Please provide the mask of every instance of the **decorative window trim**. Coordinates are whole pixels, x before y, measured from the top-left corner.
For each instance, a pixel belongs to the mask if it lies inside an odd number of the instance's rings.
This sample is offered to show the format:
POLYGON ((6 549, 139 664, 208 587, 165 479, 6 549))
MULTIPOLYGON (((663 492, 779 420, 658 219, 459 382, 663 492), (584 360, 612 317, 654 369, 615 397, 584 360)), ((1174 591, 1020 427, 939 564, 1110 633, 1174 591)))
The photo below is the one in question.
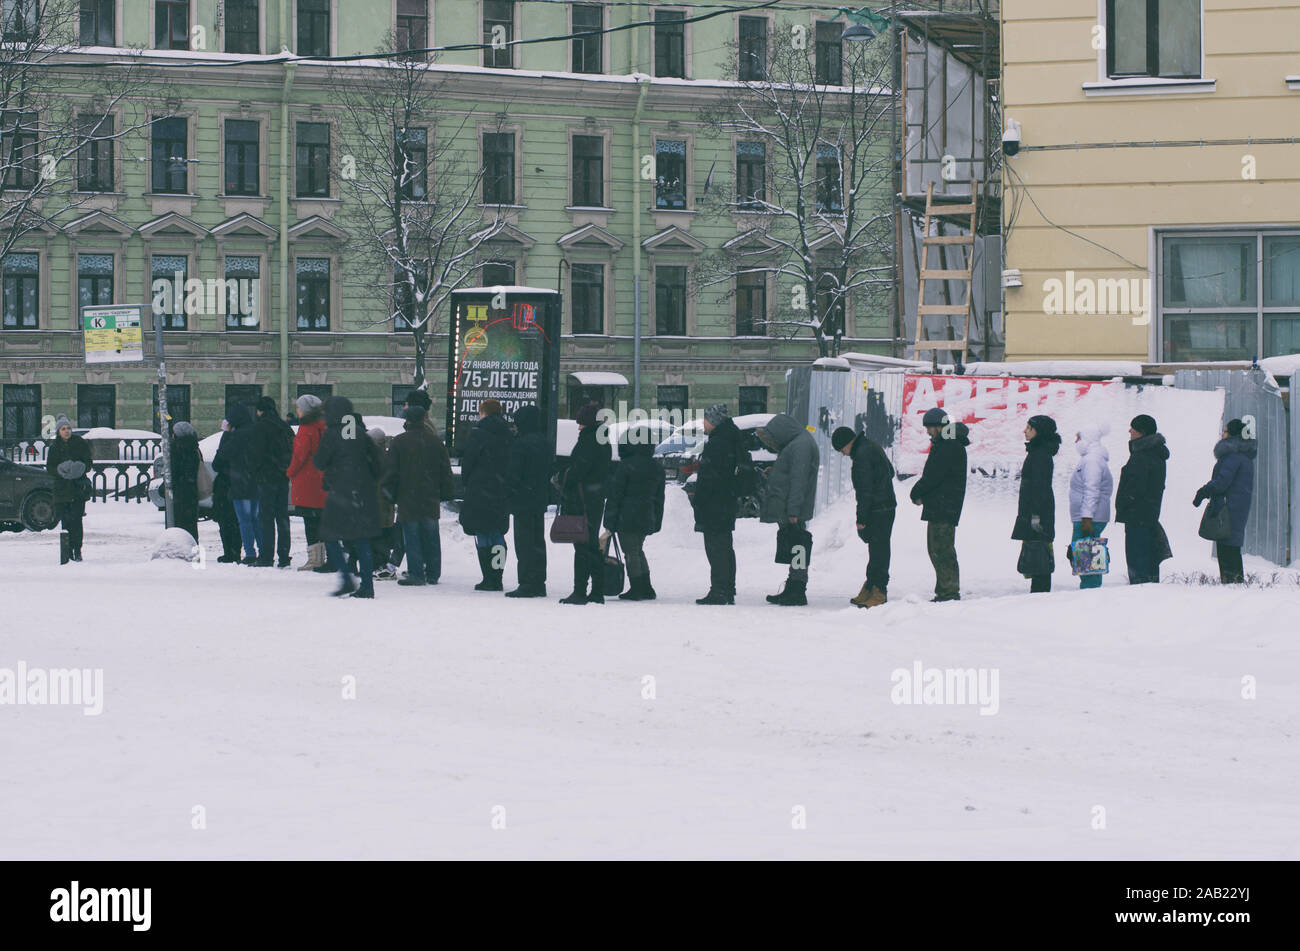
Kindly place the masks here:
MULTIPOLYGON (((148 41, 143 49, 145 53, 158 49, 154 44, 156 33, 157 14, 156 9, 156 0, 149 0, 148 7, 147 37, 148 41)), ((188 0, 187 5, 188 9, 189 47, 191 52, 196 52, 192 49, 193 39, 193 29, 197 24, 197 0, 188 0)), ((123 35, 121 31, 121 15, 119 11, 116 15, 118 31, 117 38, 121 39, 123 35)), ((120 0, 116 5, 119 10, 130 0, 120 0)))
MULTIPOLYGON (((108 196, 119 197, 124 196, 123 149, 125 142, 124 110, 120 103, 101 113, 90 102, 86 102, 83 109, 79 104, 74 110, 74 116, 89 115, 106 115, 112 117, 114 124, 112 175, 112 188, 108 191, 85 191, 75 188, 73 194, 79 196, 108 196)), ((74 153, 73 161, 74 169, 73 184, 79 186, 80 181, 80 170, 77 157, 74 153)), ((84 197, 74 203, 83 204, 88 199, 84 197)), ((150 178, 152 174, 151 160, 149 167, 150 178)), ((119 2, 116 7, 122 7, 119 2)))
POLYGON ((604 256, 598 250, 584 249, 574 252, 571 257, 567 251, 564 256, 570 267, 566 268, 564 276, 566 297, 569 303, 562 316, 562 335, 573 336, 573 296, 572 265, 577 264, 599 265, 603 267, 601 321, 601 329, 596 334, 584 333, 579 336, 588 337, 613 334, 615 325, 615 315, 613 307, 613 289, 617 286, 614 280, 615 260, 613 253, 604 256))
MULTIPOLYGON (((217 279, 226 280, 226 257, 255 257, 259 258, 258 273, 258 289, 257 302, 259 321, 257 326, 238 332, 242 334, 265 332, 270 330, 273 296, 274 276, 271 269, 275 266, 271 259, 271 250, 268 242, 266 246, 259 248, 243 248, 227 245, 226 240, 239 241, 239 238, 219 239, 216 258, 217 279)), ((213 315, 221 324, 220 329, 224 332, 230 332, 226 326, 227 315, 213 315)))
POLYGON ((697 296, 694 283, 695 270, 692 256, 676 251, 651 253, 650 262, 650 310, 648 326, 643 328, 643 335, 675 340, 682 340, 696 336, 697 328, 697 296), (661 267, 685 267, 685 331, 683 335, 669 334, 659 334, 657 329, 658 317, 656 310, 657 299, 657 269, 661 267))
MULTIPOLYGON (((427 24, 425 42, 425 47, 432 47, 436 45, 434 40, 435 30, 435 10, 436 4, 435 0, 426 0, 427 24)), ((398 9, 398 0, 391 0, 390 7, 390 32, 396 33, 398 9)))
POLYGON ((289 258, 290 278, 292 284, 290 312, 288 316, 290 333, 312 337, 321 337, 328 334, 335 334, 343 332, 341 291, 342 293, 341 253, 338 249, 297 245, 290 252, 289 258), (299 258, 321 258, 328 259, 330 263, 330 289, 329 326, 327 330, 302 330, 297 327, 297 263, 299 258))
MULTIPOLYGON (((611 67, 610 32, 605 32, 600 36, 601 48, 601 71, 597 73, 584 73, 580 75, 608 75, 612 72, 611 67)), ((600 0, 578 0, 584 5, 601 7, 602 13, 602 28, 608 31, 610 24, 609 9, 608 5, 600 0)), ((567 33, 571 35, 575 32, 573 25, 573 11, 574 3, 567 3, 566 8, 566 19, 567 33)), ((569 40, 566 52, 568 72, 572 67, 572 40, 569 40)))
MULTIPOLYGON (((1144 77, 1110 78, 1107 73, 1107 51, 1104 45, 1097 52, 1097 82, 1083 82, 1082 88, 1086 97, 1189 94, 1207 94, 1216 92, 1216 80, 1205 77, 1205 19, 1204 0, 1201 0, 1200 61, 1201 78, 1174 78, 1144 77)), ((1097 23, 1104 38, 1108 33, 1107 0, 1097 0, 1097 23)))
POLYGON ((269 198, 269 167, 270 129, 271 117, 268 112, 256 111, 245 111, 241 109, 223 109, 217 111, 216 116, 218 131, 218 163, 219 169, 217 198, 223 200, 264 200, 269 198), (225 192, 226 120, 252 121, 258 123, 258 193, 252 196, 240 195, 230 195, 225 192))
POLYGON ((579 211, 594 210, 613 211, 611 204, 611 187, 612 129, 607 127, 575 125, 570 124, 565 128, 567 157, 566 168, 566 211, 579 211), (575 152, 574 147, 574 137, 579 136, 598 137, 602 138, 601 204, 597 206, 587 205, 576 205, 573 190, 575 152))
MULTIPOLYGON (((157 256, 177 256, 186 258, 185 280, 201 277, 199 247, 196 241, 192 247, 177 247, 157 246, 147 237, 144 242, 143 269, 143 283, 144 311, 152 325, 153 285, 152 257, 157 256)), ((194 315, 187 314, 184 328, 164 327, 165 333, 188 333, 210 328, 203 327, 204 319, 211 316, 202 313, 194 315)), ((164 240, 170 238, 174 240, 174 236, 164 236, 164 240)))
MULTIPOLYGON (((259 55, 263 54, 267 51, 266 16, 267 6, 273 0, 258 0, 258 43, 259 55)), ((226 31, 225 27, 227 20, 224 2, 222 8, 222 23, 221 34, 218 40, 220 50, 224 52, 226 48, 226 31)), ((294 8, 296 16, 296 2, 294 8)), ((241 56, 250 54, 237 54, 241 56)))
MULTIPOLYGON (((78 258, 83 255, 109 255, 113 257, 114 304, 128 299, 126 292, 127 266, 125 261, 126 251, 125 242, 114 244, 105 243, 113 239, 105 237, 98 240, 90 240, 83 244, 74 238, 69 240, 68 257, 70 274, 68 300, 71 329, 77 330, 81 328, 80 319, 79 288, 80 270, 78 258)), ((144 330, 147 333, 152 331, 152 325, 144 330)), ((152 313, 151 309, 147 311, 151 318, 152 313)))
POLYGON ((733 275, 731 284, 733 290, 729 316, 730 320, 730 335, 746 340, 767 338, 771 336, 777 286, 776 273, 768 272, 762 275, 765 291, 765 307, 763 315, 764 324, 761 332, 743 335, 738 332, 739 275, 733 275))
MULTIPOLYGON (((478 66, 488 69, 519 69, 524 67, 521 61, 522 46, 511 45, 507 47, 510 54, 511 65, 507 67, 491 66, 486 61, 488 51, 487 47, 481 50, 478 66)), ((522 21, 523 4, 516 0, 512 4, 512 27, 511 44, 525 36, 522 21)), ((474 29, 474 33, 481 41, 484 21, 484 0, 477 0, 477 17, 474 29)))
POLYGON ((685 141, 686 145, 685 167, 686 179, 685 185, 686 205, 684 209, 658 208, 654 180, 650 184, 650 210, 657 214, 692 213, 696 212, 695 179, 694 171, 695 155, 695 131, 651 128, 651 154, 657 157, 657 144, 659 140, 685 141))
POLYGON ((649 47, 649 60, 647 71, 652 76, 659 75, 655 72, 654 13, 663 12, 675 12, 680 14, 685 22, 683 22, 683 80, 690 80, 695 78, 692 45, 692 30, 693 24, 688 21, 691 13, 687 8, 668 5, 664 6, 656 6, 650 8, 651 31, 649 47))
MULTIPOLYGON (((38 295, 37 310, 37 326, 33 328, 23 328, 3 331, 17 335, 29 334, 52 329, 51 318, 51 280, 48 249, 45 245, 36 246, 21 244, 10 250, 9 254, 36 254, 38 258, 37 291, 38 295)), ((80 322, 75 322, 70 329, 80 330, 80 322)), ((17 336, 10 341, 21 341, 23 337, 17 336)))
POLYGON ((523 132, 523 124, 516 122, 498 124, 494 122, 482 121, 476 125, 476 137, 479 163, 477 168, 482 168, 485 160, 483 149, 483 134, 488 133, 512 133, 514 137, 514 202, 509 204, 499 203, 486 203, 482 201, 482 180, 479 184, 477 205, 482 208, 527 208, 526 204, 523 200, 522 154, 523 132))
MULTIPOLYGON (((333 56, 338 55, 338 35, 339 31, 338 0, 330 0, 329 47, 329 55, 333 56)), ((298 32, 297 28, 298 10, 297 0, 281 0, 291 4, 288 28, 291 36, 281 38, 281 46, 289 47, 289 40, 292 39, 292 49, 298 55, 297 44, 298 32)))
POLYGON ((770 73, 774 48, 775 13, 759 10, 749 10, 735 14, 733 19, 732 34, 732 40, 737 51, 737 82, 757 82, 761 80, 739 80, 740 33, 740 22, 742 18, 761 19, 767 21, 765 36, 765 66, 770 73))

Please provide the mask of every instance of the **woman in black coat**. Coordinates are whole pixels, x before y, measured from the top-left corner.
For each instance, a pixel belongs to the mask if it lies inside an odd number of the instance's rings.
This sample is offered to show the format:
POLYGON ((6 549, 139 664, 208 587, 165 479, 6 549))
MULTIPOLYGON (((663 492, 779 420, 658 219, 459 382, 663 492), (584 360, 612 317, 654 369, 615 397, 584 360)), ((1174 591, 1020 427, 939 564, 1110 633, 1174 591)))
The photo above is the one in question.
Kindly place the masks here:
POLYGON ((665 485, 665 473, 661 463, 652 457, 654 446, 648 427, 627 429, 619 443, 620 459, 613 472, 604 519, 606 530, 616 533, 625 557, 629 588, 618 597, 624 600, 655 600, 656 594, 651 584, 649 566, 642 547, 648 535, 658 532, 662 526, 665 485))
POLYGON ((1246 433, 1243 420, 1235 419, 1227 424, 1224 435, 1214 448, 1215 463, 1210 480, 1197 491, 1193 504, 1198 506, 1206 499, 1211 500, 1206 514, 1217 514, 1225 505, 1228 509, 1230 526, 1229 535, 1215 543, 1222 585, 1245 583, 1242 548, 1253 495, 1255 476, 1256 440, 1246 433))
POLYGON ((697 604, 720 605, 734 605, 736 578, 736 562, 733 536, 737 514, 739 488, 736 477, 741 451, 741 434, 730 417, 725 404, 716 404, 706 409, 703 427, 708 437, 701 452, 692 504, 694 511, 694 530, 702 534, 707 558, 710 568, 710 588, 705 596, 696 600, 697 604))
POLYGON ((63 531, 67 534, 69 547, 66 557, 61 556, 61 562, 82 560, 83 526, 86 496, 85 487, 93 462, 89 443, 80 436, 73 433, 70 418, 61 414, 56 421, 56 439, 48 448, 46 469, 55 479, 51 497, 63 531))
POLYGON ((509 528, 507 477, 513 435, 502 414, 502 407, 499 401, 489 398, 480 403, 480 419, 468 436, 461 457, 461 471, 464 496, 460 512, 460 522, 465 533, 475 536, 476 549, 483 580, 474 589, 482 591, 502 591, 504 567, 505 560, 506 546, 504 534, 509 528))
POLYGON ((1054 458, 1061 444, 1055 421, 1048 416, 1038 415, 1030 418, 1025 430, 1027 456, 1021 472, 1018 513, 1011 538, 1023 541, 1018 569, 1031 580, 1031 592, 1047 592, 1051 590, 1051 576, 1055 566, 1050 542, 1054 540, 1055 509, 1053 485, 1054 458))
POLYGON ((190 423, 182 421, 175 424, 170 445, 170 454, 174 526, 185 529, 198 544, 198 526, 199 504, 198 479, 199 467, 203 464, 199 449, 197 432, 190 423))
POLYGON ((256 564, 261 546, 261 531, 259 515, 258 490, 250 456, 253 437, 253 415, 245 404, 234 404, 227 415, 229 429, 222 438, 213 462, 214 472, 225 477, 230 500, 237 518, 245 556, 242 563, 249 565, 256 564))
POLYGON ((547 557, 545 527, 545 515, 551 494, 550 478, 553 460, 553 448, 542 428, 543 419, 536 405, 525 405, 513 414, 517 434, 511 444, 507 478, 508 506, 512 515, 519 587, 505 595, 513 598, 546 597, 547 557))
POLYGON ((563 492, 561 507, 564 514, 584 514, 587 520, 588 536, 586 544, 574 543, 574 591, 560 603, 571 604, 604 603, 604 565, 599 543, 599 534, 604 506, 606 487, 612 456, 607 427, 597 427, 598 405, 590 403, 579 410, 576 420, 579 427, 579 436, 561 477, 563 492))
POLYGON ((379 508, 378 481, 381 472, 382 458, 378 447, 368 435, 362 417, 354 412, 351 402, 344 397, 332 396, 324 404, 327 426, 312 463, 323 473, 323 486, 327 493, 320 526, 320 538, 326 545, 331 559, 339 566, 341 583, 334 596, 351 595, 358 598, 373 598, 373 553, 369 540, 382 532, 379 508), (349 571, 342 543, 351 542, 356 552, 361 578, 360 587, 349 571))

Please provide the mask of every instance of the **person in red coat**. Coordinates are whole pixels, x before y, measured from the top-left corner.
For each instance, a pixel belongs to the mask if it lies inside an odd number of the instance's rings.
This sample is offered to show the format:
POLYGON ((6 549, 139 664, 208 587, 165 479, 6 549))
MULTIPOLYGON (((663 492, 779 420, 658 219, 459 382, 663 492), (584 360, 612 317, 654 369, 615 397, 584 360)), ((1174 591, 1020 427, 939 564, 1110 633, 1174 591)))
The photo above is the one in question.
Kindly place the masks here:
POLYGON ((324 573, 335 569, 327 565, 325 546, 319 537, 319 528, 322 511, 325 505, 326 493, 322 486, 322 472, 314 465, 313 458, 319 446, 325 427, 322 401, 318 397, 308 394, 297 398, 299 427, 294 439, 291 460, 286 474, 290 480, 290 500, 297 514, 302 515, 308 547, 308 560, 299 570, 312 570, 324 573))

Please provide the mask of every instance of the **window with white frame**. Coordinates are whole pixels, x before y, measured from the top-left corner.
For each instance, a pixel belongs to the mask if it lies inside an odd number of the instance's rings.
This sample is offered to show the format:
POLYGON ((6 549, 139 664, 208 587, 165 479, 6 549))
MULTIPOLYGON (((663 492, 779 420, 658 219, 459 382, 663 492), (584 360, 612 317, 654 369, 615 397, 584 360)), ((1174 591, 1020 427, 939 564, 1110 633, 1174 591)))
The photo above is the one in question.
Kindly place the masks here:
POLYGON ((1106 0, 1106 60, 1107 76, 1113 79, 1142 77, 1161 78, 1201 78, 1201 0, 1106 0))

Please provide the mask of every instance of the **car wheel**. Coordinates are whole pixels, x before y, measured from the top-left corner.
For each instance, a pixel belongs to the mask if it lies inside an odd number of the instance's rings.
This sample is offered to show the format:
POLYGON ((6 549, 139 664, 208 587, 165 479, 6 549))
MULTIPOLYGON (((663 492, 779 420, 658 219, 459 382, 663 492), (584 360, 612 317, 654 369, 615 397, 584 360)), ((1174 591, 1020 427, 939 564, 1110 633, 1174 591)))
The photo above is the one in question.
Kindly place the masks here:
POLYGON ((51 492, 44 490, 37 490, 29 493, 23 501, 20 512, 20 520, 29 531, 44 531, 54 528, 58 523, 51 492))

